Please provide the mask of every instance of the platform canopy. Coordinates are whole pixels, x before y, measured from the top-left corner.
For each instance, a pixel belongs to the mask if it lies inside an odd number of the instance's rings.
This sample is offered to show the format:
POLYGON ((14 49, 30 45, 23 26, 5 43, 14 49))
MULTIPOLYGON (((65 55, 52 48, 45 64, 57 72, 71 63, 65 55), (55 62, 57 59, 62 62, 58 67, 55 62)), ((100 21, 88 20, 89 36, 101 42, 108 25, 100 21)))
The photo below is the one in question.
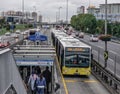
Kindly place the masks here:
POLYGON ((50 49, 43 47, 45 48, 41 47, 42 48, 38 47, 40 48, 36 47, 38 46, 27 48, 25 46, 23 50, 23 46, 19 47, 19 49, 16 49, 16 47, 13 48, 15 48, 13 52, 14 58, 16 62, 17 65, 20 66, 34 66, 32 65, 36 66, 40 65, 38 66, 53 66, 54 64, 55 58, 56 56, 55 49, 51 47, 50 49))

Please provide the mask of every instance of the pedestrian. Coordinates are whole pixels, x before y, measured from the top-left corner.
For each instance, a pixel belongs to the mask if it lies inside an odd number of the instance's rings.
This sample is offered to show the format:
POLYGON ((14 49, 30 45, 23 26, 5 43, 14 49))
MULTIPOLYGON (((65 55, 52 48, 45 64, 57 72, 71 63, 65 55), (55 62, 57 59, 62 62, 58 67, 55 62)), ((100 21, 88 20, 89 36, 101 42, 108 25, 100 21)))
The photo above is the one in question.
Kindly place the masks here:
POLYGON ((35 83, 37 90, 37 94, 44 94, 44 90, 46 87, 46 81, 42 74, 41 72, 39 79, 38 77, 35 83))
POLYGON ((41 73, 41 68, 38 66, 36 67, 37 75, 40 75, 41 73))
POLYGON ((29 85, 32 93, 32 94, 36 94, 35 87, 34 86, 35 82, 38 77, 34 71, 33 71, 29 78, 28 83, 28 87, 29 85))
POLYGON ((49 94, 49 85, 51 81, 51 72, 49 71, 49 67, 47 66, 45 70, 43 72, 43 76, 45 77, 46 81, 46 85, 47 87, 46 86, 47 90, 47 94, 49 94))

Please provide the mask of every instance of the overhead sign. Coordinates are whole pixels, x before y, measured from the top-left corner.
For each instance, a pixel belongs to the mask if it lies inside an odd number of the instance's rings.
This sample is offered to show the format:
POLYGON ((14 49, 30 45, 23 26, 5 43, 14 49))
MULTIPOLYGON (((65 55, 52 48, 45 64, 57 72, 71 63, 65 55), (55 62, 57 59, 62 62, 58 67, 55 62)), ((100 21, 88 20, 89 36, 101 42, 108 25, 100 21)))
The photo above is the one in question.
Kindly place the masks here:
POLYGON ((108 51, 104 51, 104 59, 107 60, 108 60, 108 51))
POLYGON ((31 65, 38 66, 53 66, 53 60, 16 60, 16 64, 19 66, 33 66, 31 65))
POLYGON ((39 34, 41 33, 37 31, 36 33, 35 31, 35 39, 38 40, 39 40, 41 34, 39 34))
POLYGON ((34 41, 36 40, 35 35, 30 35, 28 38, 29 40, 34 41))

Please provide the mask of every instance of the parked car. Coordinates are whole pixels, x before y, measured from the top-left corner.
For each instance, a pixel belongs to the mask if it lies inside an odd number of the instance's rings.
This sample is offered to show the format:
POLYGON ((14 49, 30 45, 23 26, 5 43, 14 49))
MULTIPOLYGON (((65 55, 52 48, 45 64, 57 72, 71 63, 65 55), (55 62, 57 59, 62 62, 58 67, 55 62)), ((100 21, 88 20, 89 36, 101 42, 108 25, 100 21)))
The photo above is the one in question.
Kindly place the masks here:
POLYGON ((90 41, 93 42, 98 42, 99 40, 98 36, 96 35, 91 35, 90 37, 90 41))

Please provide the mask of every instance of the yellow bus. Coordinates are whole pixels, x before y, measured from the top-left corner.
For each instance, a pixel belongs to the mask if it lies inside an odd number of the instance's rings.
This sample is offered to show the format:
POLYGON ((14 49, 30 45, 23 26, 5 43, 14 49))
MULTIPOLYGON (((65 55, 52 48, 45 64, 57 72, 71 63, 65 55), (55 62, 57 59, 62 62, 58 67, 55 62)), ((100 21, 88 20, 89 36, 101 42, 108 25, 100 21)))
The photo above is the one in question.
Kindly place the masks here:
POLYGON ((88 45, 84 43, 79 40, 72 37, 66 35, 66 37, 64 34, 62 35, 58 33, 57 34, 53 32, 52 33, 52 38, 54 41, 53 45, 56 47, 56 51, 59 63, 60 63, 61 71, 63 75, 90 75, 91 73, 91 47, 88 45))

